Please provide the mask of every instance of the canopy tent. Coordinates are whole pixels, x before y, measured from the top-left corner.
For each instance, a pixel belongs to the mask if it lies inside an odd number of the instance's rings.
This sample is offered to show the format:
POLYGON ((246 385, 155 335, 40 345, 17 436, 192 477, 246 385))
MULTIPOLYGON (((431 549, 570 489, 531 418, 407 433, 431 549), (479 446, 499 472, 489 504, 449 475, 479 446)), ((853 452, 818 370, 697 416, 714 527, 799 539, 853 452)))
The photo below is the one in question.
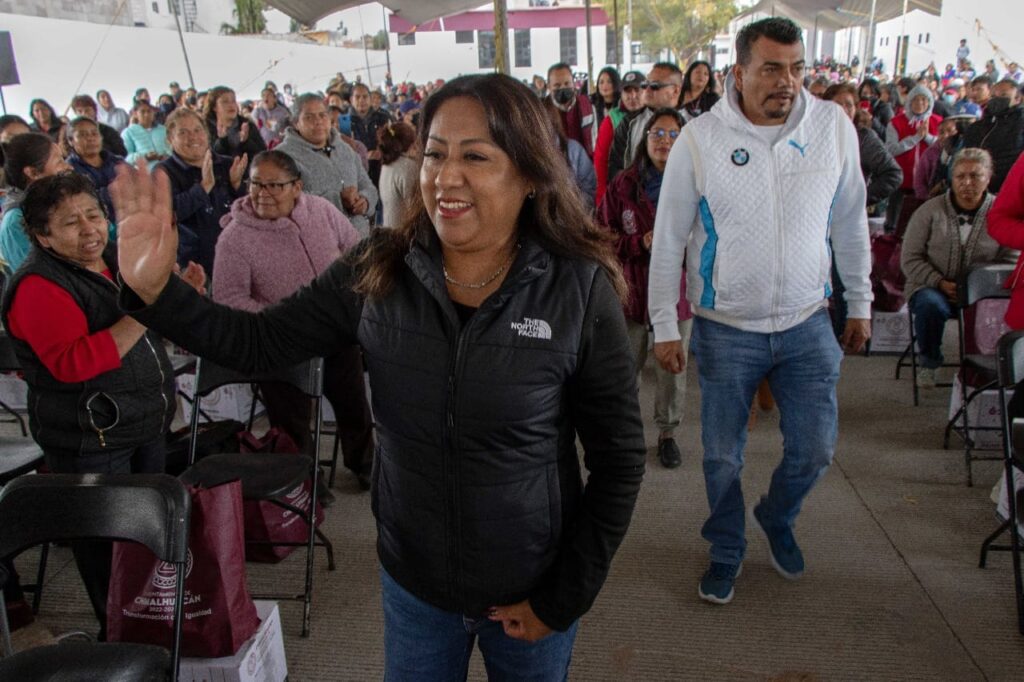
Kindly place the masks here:
POLYGON ((889 20, 902 15, 904 11, 921 10, 939 17, 943 0, 879 0, 762 0, 742 12, 738 17, 746 16, 757 13, 790 18, 808 29, 815 27, 819 29, 833 31, 856 26, 865 26, 889 20))
MULTIPOLYGON (((413 25, 478 7, 488 3, 478 0, 377 0, 383 5, 399 16, 413 25)), ((268 5, 277 9, 305 25, 311 25, 320 19, 332 13, 367 3, 367 0, 267 0, 268 5)))

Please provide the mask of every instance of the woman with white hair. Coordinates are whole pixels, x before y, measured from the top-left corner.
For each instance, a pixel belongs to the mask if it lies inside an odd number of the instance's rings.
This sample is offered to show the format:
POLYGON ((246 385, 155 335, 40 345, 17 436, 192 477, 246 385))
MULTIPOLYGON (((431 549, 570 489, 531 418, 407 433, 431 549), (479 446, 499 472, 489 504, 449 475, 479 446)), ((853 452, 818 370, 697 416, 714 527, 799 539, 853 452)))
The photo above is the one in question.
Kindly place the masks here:
POLYGON ((987 191, 992 175, 992 161, 988 152, 977 148, 965 148, 956 154, 952 163, 950 190, 923 203, 912 216, 903 239, 901 266, 906 276, 905 294, 914 318, 914 329, 918 345, 919 363, 917 382, 922 389, 935 387, 935 370, 943 364, 941 348, 943 331, 947 320, 955 316, 959 303, 957 296, 958 285, 977 264, 1001 261, 1012 263, 1015 255, 1012 250, 1000 246, 987 232, 987 215, 995 197, 987 191))

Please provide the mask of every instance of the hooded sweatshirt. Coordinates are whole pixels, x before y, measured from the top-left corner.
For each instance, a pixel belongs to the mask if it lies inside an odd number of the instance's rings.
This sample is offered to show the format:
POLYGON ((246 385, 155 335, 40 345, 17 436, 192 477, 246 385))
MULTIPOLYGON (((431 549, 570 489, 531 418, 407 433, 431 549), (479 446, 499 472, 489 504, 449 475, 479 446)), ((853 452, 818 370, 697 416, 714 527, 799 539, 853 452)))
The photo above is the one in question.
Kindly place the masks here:
POLYGON ((230 213, 221 218, 222 231, 216 246, 213 299, 233 308, 255 312, 290 295, 311 281, 360 240, 359 234, 345 216, 326 199, 302 193, 289 216, 273 220, 260 219, 255 213, 250 196, 239 198, 232 204, 230 213))
POLYGON ((852 123, 835 104, 816 99, 801 89, 785 122, 765 132, 744 115, 733 75, 725 83, 727 95, 708 112, 685 125, 668 158, 656 215, 649 278, 649 312, 657 342, 679 339, 677 306, 684 259, 686 263, 686 295, 695 314, 745 331, 769 334, 794 327, 828 304, 833 249, 836 265, 845 286, 850 319, 869 319, 871 302, 869 237, 865 207, 866 193, 860 166, 858 137, 852 123))
POLYGON ((914 187, 914 170, 920 156, 936 141, 941 117, 933 113, 934 97, 926 87, 919 85, 910 90, 907 96, 907 106, 891 120, 887 128, 885 142, 888 151, 896 160, 903 172, 903 179, 899 189, 912 191, 914 187), (912 112, 911 104, 916 96, 926 97, 928 104, 927 109, 918 116, 912 112), (928 132, 924 137, 917 137, 917 126, 923 122, 927 122, 928 132))

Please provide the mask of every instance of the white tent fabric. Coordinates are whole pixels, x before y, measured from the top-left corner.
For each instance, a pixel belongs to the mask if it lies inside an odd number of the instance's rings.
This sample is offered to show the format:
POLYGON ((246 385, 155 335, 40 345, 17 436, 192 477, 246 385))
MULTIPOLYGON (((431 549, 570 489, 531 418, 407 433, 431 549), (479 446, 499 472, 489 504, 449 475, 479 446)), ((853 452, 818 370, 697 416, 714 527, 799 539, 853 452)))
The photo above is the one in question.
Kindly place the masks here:
MULTIPOLYGON (((378 0, 383 5, 412 24, 418 24, 434 19, 479 7, 487 3, 476 0, 378 0)), ((367 4, 366 0, 267 0, 267 4, 279 10, 303 24, 312 25, 318 20, 332 13, 362 4, 367 4)))
MULTIPOLYGON (((815 27, 822 30, 838 30, 854 26, 867 26, 871 20, 872 0, 761 0, 738 16, 746 16, 754 13, 788 17, 808 29, 815 27)), ((876 0, 874 21, 876 24, 899 16, 903 13, 904 0, 876 0)), ((937 16, 941 14, 942 0, 907 0, 907 11, 921 10, 937 16)))

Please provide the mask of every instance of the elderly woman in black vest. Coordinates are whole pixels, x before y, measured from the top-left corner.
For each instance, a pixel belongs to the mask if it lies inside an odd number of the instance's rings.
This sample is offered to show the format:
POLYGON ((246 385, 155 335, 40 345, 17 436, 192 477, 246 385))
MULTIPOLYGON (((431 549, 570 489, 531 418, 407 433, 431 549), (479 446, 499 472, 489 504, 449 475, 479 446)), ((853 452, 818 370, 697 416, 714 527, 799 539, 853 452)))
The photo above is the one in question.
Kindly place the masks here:
MULTIPOLYGON (((62 174, 37 181, 28 188, 21 206, 32 247, 25 261, 8 282, 2 305, 3 319, 22 367, 29 391, 29 417, 32 436, 43 450, 48 468, 57 473, 163 473, 165 435, 175 408, 174 374, 160 339, 119 309, 116 254, 108 239, 108 221, 91 181, 77 174, 62 174)), ((104 634, 107 588, 110 572, 110 543, 76 543, 73 547, 76 561, 104 634)))
POLYGON ((464 679, 474 643, 478 642, 492 679, 566 679, 578 619, 592 607, 628 525, 644 471, 645 449, 632 358, 621 303, 626 286, 605 232, 593 222, 557 149, 542 105, 526 86, 505 75, 493 74, 454 78, 426 100, 420 136, 424 157, 414 209, 392 230, 379 230, 297 294, 255 315, 221 307, 178 285, 170 276, 175 250, 166 186, 154 185, 143 168, 116 186, 124 290, 122 304, 141 320, 197 354, 245 370, 292 364, 357 341, 363 347, 370 378, 378 442, 371 487, 383 587, 385 675, 388 680, 464 679), (584 485, 576 444, 583 444, 588 478, 584 485))

